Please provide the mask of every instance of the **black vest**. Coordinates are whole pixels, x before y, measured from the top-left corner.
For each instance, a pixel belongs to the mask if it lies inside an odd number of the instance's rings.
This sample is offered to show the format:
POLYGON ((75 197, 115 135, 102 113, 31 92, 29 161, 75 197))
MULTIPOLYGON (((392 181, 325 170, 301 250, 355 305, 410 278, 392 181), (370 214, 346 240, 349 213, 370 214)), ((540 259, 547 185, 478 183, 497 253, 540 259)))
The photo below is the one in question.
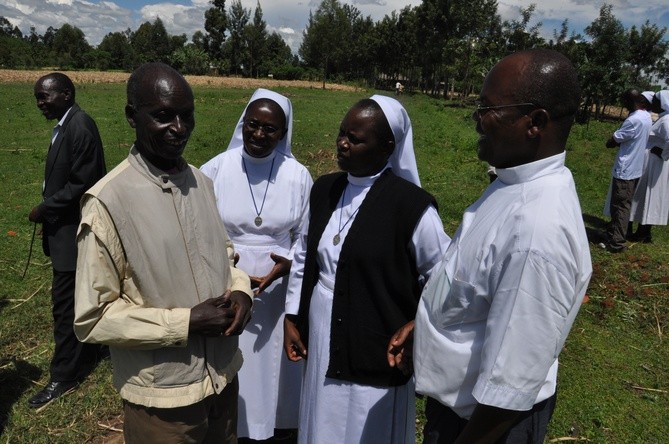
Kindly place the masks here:
MULTIPOLYGON (((403 385, 410 379, 387 363, 386 352, 390 338, 399 328, 414 318, 420 296, 419 274, 409 247, 416 225, 429 205, 437 206, 434 198, 424 190, 386 170, 371 187, 352 224, 342 246, 335 281, 330 343, 330 359, 326 376, 366 385, 385 386, 403 385)), ((310 217, 304 275, 297 324, 303 341, 308 348, 308 316, 312 292, 318 280, 317 248, 322 234, 348 182, 346 173, 336 173, 320 177, 313 186, 310 197, 310 217)))

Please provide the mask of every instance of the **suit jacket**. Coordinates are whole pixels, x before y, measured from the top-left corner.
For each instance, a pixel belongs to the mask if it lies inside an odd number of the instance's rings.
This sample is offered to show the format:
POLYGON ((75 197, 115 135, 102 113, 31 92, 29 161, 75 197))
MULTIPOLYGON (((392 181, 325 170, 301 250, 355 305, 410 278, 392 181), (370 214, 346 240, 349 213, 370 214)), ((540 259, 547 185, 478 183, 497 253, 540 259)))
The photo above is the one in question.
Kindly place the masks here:
POLYGON ((55 141, 50 147, 46 159, 43 201, 39 206, 44 219, 42 245, 45 254, 51 257, 53 268, 58 271, 74 271, 76 267, 77 250, 76 245, 76 233, 80 218, 80 199, 87 190, 106 174, 106 168, 102 143, 96 123, 75 103, 70 110, 55 141))

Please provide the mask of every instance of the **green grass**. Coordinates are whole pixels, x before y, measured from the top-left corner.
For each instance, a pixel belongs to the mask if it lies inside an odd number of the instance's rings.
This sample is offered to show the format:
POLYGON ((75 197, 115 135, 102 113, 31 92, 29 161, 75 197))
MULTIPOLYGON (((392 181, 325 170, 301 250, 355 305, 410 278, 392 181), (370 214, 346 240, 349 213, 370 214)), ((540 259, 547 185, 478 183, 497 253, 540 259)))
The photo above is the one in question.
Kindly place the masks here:
MULTIPOLYGON (((572 438, 598 443, 660 443, 669 440, 669 350, 664 333, 669 321, 669 229, 657 226, 653 231, 654 245, 633 244, 628 252, 614 256, 593 247, 594 274, 588 293, 589 301, 583 307, 561 356, 558 404, 547 439, 572 438)), ((0 208, 0 409, 0 442, 63 443, 100 442, 102 437, 117 434, 103 426, 116 424, 122 402, 111 386, 110 362, 104 362, 80 389, 38 412, 27 409, 26 400, 48 381, 48 365, 52 348, 50 298, 50 266, 37 241, 26 277, 21 279, 33 230, 26 215, 39 200, 46 151, 53 122, 46 122, 35 106, 31 84, 1 84, 0 89, 0 180, 4 187, 0 208)), ((478 197, 488 184, 484 164, 476 158, 476 138, 470 110, 419 95, 401 97, 413 121, 416 153, 423 186, 436 196, 447 233, 454 234, 464 209, 478 197)), ((309 168, 314 177, 336 169, 334 151, 339 122, 352 103, 375 92, 346 92, 288 88, 277 90, 292 99, 295 115, 292 151, 309 168)), ((574 128, 568 146, 567 164, 573 172, 588 227, 595 229, 603 224, 601 213, 615 151, 604 148, 604 142, 618 124, 594 122, 574 128)), ((184 156, 197 167, 227 147, 232 130, 252 90, 196 87, 196 130, 184 156)), ((104 142, 109 169, 126 157, 134 136, 123 115, 124 84, 88 84, 77 87, 78 103, 96 119, 104 142)))

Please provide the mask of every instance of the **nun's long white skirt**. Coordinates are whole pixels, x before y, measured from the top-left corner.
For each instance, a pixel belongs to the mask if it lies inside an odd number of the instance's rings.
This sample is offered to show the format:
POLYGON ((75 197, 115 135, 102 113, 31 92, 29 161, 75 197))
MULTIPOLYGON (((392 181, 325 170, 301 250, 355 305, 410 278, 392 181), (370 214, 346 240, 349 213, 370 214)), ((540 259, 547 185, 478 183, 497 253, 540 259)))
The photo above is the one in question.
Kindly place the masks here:
POLYGON ((656 155, 651 153, 650 150, 646 150, 644 172, 638 184, 633 200, 631 209, 630 220, 637 223, 652 225, 667 225, 669 217, 669 161, 664 161, 656 155))
MULTIPOLYGON (((302 363, 295 363, 288 360, 283 350, 283 324, 287 277, 274 282, 254 300, 251 320, 239 338, 239 345, 244 361, 238 375, 240 387, 238 405, 238 437, 249 437, 256 440, 263 440, 273 436, 275 428, 283 429, 298 428, 298 412, 302 370, 302 363)), ((269 255, 270 250, 284 257, 288 255, 288 250, 275 245, 259 245, 253 246, 236 243, 235 247, 240 256, 240 260, 237 266, 251 275, 264 275, 274 264, 269 255)))
POLYGON ((309 340, 308 357, 305 369, 300 407, 299 443, 304 444, 375 444, 379 443, 400 444, 415 442, 415 394, 413 381, 401 387, 372 387, 325 377, 329 359, 330 325, 334 283, 322 275, 312 294, 309 316, 309 340))

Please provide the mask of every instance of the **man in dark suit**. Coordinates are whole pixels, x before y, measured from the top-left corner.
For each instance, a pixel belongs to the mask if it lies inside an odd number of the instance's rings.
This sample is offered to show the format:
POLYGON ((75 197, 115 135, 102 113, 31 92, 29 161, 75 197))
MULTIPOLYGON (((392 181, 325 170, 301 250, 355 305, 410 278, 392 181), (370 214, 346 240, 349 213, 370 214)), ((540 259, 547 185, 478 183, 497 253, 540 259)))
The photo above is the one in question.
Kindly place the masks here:
POLYGON ((102 142, 95 122, 75 102, 75 88, 70 78, 61 73, 51 73, 40 78, 33 87, 37 106, 48 120, 57 120, 58 124, 54 127, 45 167, 45 177, 43 187, 43 201, 32 209, 28 217, 31 222, 43 224, 42 242, 44 253, 51 257, 53 271, 52 292, 55 350, 50 366, 50 381, 45 387, 28 401, 29 407, 39 407, 74 389, 94 366, 100 352, 98 346, 80 343, 73 332, 75 274, 77 253, 75 236, 80 219, 80 197, 106 173, 102 142))

